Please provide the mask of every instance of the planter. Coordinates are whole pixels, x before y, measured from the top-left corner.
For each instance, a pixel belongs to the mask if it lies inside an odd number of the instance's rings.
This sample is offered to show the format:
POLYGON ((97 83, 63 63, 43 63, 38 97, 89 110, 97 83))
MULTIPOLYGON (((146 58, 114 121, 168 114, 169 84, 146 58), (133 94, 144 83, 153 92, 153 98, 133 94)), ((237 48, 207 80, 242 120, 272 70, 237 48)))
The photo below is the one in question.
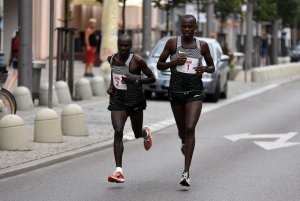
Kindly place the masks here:
POLYGON ((229 78, 227 79, 231 80, 235 80, 235 79, 240 71, 242 70, 240 69, 230 69, 229 72, 229 78))

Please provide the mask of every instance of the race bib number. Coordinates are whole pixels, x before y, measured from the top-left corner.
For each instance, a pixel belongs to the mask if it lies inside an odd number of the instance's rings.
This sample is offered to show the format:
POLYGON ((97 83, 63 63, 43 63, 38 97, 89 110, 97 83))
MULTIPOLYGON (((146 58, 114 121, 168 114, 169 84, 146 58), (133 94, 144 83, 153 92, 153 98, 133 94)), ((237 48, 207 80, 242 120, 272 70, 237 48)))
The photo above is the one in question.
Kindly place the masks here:
POLYGON ((122 83, 122 75, 114 74, 113 75, 113 81, 114 87, 120 90, 127 90, 127 85, 122 83))
POLYGON ((198 66, 199 60, 200 59, 192 58, 187 58, 187 59, 184 65, 178 66, 177 67, 177 71, 184 73, 193 74, 197 73, 196 72, 194 68, 198 66))

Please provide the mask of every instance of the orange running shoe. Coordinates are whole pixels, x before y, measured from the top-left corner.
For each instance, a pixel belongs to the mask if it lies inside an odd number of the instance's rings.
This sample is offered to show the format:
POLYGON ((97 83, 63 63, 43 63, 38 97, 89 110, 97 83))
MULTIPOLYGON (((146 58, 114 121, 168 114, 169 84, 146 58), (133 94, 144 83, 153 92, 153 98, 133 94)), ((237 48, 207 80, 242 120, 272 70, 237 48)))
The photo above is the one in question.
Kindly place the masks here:
POLYGON ((150 128, 146 126, 143 128, 146 130, 147 134, 147 136, 144 140, 144 146, 145 150, 149 151, 148 150, 152 147, 152 138, 150 130, 150 128))
POLYGON ((119 172, 114 172, 113 174, 108 177, 108 181, 111 182, 119 183, 123 183, 125 182, 125 178, 123 173, 119 172))

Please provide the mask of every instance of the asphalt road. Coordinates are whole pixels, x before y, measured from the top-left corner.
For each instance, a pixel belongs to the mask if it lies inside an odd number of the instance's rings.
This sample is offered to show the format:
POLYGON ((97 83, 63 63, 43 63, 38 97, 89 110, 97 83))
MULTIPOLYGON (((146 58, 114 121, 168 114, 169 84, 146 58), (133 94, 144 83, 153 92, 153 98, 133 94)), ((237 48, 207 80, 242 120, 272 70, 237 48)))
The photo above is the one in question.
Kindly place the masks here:
POLYGON ((114 169, 114 161, 112 148, 26 173, 13 177, 0 180, 0 201, 7 201, 41 201, 45 200, 50 201, 115 201, 156 201, 160 200, 169 201, 185 200, 212 201, 300 201, 300 144, 287 144, 287 142, 300 142, 300 92, 300 80, 274 89, 261 94, 205 114, 201 118, 198 124, 196 139, 196 147, 191 168, 191 175, 192 187, 188 190, 179 185, 179 181, 183 168, 183 157, 180 151, 180 143, 177 137, 177 131, 175 125, 154 134, 154 146, 149 152, 143 151, 142 140, 131 141, 125 144, 124 161, 123 166, 127 182, 123 184, 112 184, 107 182, 107 177, 114 169), (241 139, 234 142, 223 136, 250 133, 242 136, 246 139, 241 139), (254 141, 263 141, 270 142, 258 146, 254 141), (291 139, 286 134, 290 132, 295 132, 291 139), (276 134, 282 134, 279 138, 276 134), (289 147, 281 147, 285 145, 289 147))

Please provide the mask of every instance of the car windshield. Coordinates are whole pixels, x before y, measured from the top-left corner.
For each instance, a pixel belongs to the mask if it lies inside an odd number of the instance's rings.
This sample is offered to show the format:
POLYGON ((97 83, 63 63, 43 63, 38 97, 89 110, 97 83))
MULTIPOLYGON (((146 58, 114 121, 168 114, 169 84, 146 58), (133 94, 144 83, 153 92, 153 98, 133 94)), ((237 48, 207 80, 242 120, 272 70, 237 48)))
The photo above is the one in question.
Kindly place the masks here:
POLYGON ((162 52, 167 41, 168 40, 160 40, 155 47, 153 51, 152 57, 158 57, 156 58, 160 57, 160 55, 162 52))

